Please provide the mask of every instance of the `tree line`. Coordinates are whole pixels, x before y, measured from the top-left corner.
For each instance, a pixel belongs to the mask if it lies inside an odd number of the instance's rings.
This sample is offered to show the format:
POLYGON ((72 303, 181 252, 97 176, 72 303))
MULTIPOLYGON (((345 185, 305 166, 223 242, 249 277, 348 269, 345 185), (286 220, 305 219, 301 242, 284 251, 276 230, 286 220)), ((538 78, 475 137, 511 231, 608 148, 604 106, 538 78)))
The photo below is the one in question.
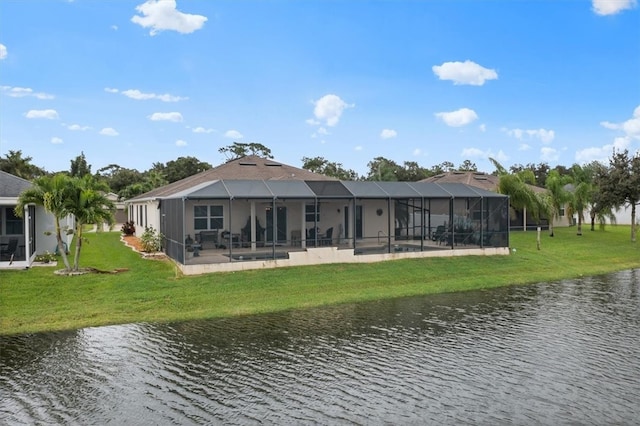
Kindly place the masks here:
MULTIPOLYGON (((511 206, 517 209, 525 208, 538 218, 548 218, 550 224, 559 217, 562 209, 568 209, 567 216, 577 216, 577 229, 580 236, 587 209, 592 231, 597 223, 604 224, 607 219, 612 222, 615 218, 613 211, 623 206, 631 206, 631 224, 636 224, 636 207, 640 201, 640 151, 632 155, 627 151, 613 152, 607 165, 596 161, 585 165, 575 164, 569 167, 559 165, 552 168, 546 163, 516 164, 507 169, 495 160, 491 160, 496 169, 493 174, 499 176, 499 192, 510 196, 511 206), (537 192, 534 187, 545 188, 537 192)), ((92 172, 83 152, 82 153, 71 161, 69 171, 57 172, 75 178, 80 178, 89 175, 103 188, 118 195, 120 199, 129 199, 154 189, 212 168, 211 164, 201 161, 194 157, 180 157, 165 164, 157 162, 148 170, 142 172, 112 164, 92 172)), ((429 177, 452 171, 479 171, 473 162, 466 160, 457 166, 448 161, 426 168, 413 161, 406 161, 401 164, 384 157, 376 157, 367 164, 368 172, 362 176, 339 163, 318 157, 302 157, 302 169, 344 180, 392 181, 419 181, 429 177)), ((22 151, 9 151, 0 161, 0 170, 30 180, 53 174, 31 163, 32 158, 23 156, 22 151)), ((269 148, 259 143, 235 143, 218 149, 230 161, 249 155, 255 155, 265 158, 273 158, 269 148)), ((632 241, 636 240, 636 226, 631 226, 632 241)), ((552 225, 549 234, 553 235, 552 225)))

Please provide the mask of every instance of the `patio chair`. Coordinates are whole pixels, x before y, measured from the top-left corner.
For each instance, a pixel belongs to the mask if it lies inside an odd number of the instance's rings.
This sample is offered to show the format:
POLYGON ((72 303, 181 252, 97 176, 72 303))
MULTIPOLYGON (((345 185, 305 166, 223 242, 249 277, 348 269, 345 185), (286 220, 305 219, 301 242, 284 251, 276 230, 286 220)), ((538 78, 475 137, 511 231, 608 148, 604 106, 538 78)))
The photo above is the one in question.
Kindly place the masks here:
POLYGON ((0 249, 0 259, 3 260, 11 260, 14 255, 15 255, 18 245, 18 239, 16 238, 10 238, 8 243, 4 249, 4 247, 0 249))
POLYGON ((321 241, 321 246, 332 245, 332 240, 333 240, 332 236, 333 232, 333 227, 329 227, 331 228, 328 228, 324 236, 321 241))

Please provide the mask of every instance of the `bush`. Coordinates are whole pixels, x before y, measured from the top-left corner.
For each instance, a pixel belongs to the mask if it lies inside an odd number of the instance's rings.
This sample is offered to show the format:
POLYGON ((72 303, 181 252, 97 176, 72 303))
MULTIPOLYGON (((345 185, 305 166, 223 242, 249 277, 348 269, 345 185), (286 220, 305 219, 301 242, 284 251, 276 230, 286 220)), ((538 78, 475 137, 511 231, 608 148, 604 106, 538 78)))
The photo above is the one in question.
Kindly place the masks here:
POLYGON ((153 227, 146 227, 144 232, 140 238, 140 242, 142 246, 143 252, 157 252, 162 250, 162 241, 164 237, 161 233, 157 232, 153 227))
POLYGON ((126 221, 122 226, 121 231, 126 235, 132 235, 134 234, 136 230, 133 221, 126 221))

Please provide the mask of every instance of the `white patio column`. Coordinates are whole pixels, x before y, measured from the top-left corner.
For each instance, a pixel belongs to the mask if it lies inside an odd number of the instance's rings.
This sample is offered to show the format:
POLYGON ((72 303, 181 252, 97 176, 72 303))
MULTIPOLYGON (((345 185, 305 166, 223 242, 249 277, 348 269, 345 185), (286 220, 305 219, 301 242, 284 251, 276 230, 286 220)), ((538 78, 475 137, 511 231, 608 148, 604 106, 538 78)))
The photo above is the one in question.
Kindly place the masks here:
POLYGON ((251 238, 251 251, 255 251, 256 249, 256 216, 256 212, 255 201, 251 201, 250 208, 250 220, 251 238))

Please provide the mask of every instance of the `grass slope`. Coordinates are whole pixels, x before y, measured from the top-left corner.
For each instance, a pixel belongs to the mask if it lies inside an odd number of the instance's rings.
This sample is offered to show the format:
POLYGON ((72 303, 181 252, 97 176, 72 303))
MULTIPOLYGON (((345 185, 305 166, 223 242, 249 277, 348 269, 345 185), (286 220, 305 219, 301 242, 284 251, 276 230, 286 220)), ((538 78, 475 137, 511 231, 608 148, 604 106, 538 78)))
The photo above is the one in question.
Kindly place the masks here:
POLYGON ((121 243, 118 232, 87 234, 88 242, 84 244, 81 265, 106 270, 129 267, 129 271, 118 274, 93 274, 71 277, 54 275, 55 267, 39 267, 26 270, 0 272, 0 334, 4 335, 136 322, 163 322, 251 314, 333 304, 531 283, 598 274, 640 267, 640 250, 637 243, 630 243, 630 227, 618 226, 601 231, 585 231, 582 237, 577 237, 575 228, 558 228, 553 239, 543 232, 541 251, 536 250, 536 232, 519 232, 511 234, 512 255, 491 257, 471 256, 450 258, 410 259, 368 264, 339 264, 211 274, 199 276, 181 276, 170 261, 145 260, 121 243))

